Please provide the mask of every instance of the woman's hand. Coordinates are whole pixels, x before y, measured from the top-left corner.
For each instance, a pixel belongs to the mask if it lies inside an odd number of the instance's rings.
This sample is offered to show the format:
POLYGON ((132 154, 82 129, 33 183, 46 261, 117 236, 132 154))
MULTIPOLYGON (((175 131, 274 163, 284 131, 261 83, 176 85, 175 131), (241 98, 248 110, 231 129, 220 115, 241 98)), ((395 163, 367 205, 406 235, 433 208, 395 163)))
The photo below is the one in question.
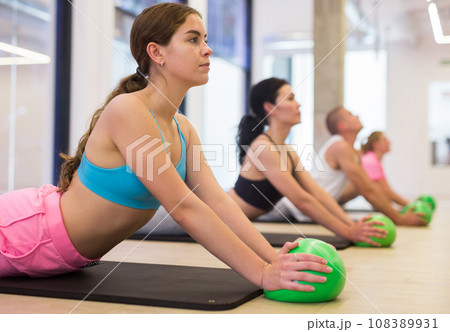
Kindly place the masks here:
POLYGON ((402 217, 400 221, 401 222, 398 222, 399 225, 414 226, 426 226, 427 224, 425 217, 426 217, 424 213, 415 213, 412 211, 415 207, 411 207, 402 217))
POLYGON ((297 283, 297 281, 302 281, 322 283, 326 281, 326 277, 321 276, 301 271, 308 270, 329 273, 333 270, 325 264, 328 262, 323 258, 315 255, 302 253, 293 253, 289 254, 288 252, 298 246, 298 242, 286 242, 285 244, 279 252, 276 258, 272 263, 267 265, 263 270, 262 281, 262 287, 266 290, 271 291, 281 289, 285 289, 310 292, 314 291, 314 287, 310 285, 305 285, 297 283))
POLYGON ((371 245, 376 246, 381 246, 380 244, 370 239, 370 237, 386 238, 387 232, 388 231, 378 228, 372 226, 379 225, 384 225, 384 223, 379 221, 373 221, 365 222, 373 216, 369 215, 362 218, 355 223, 350 227, 350 234, 349 239, 353 242, 365 242, 371 245))

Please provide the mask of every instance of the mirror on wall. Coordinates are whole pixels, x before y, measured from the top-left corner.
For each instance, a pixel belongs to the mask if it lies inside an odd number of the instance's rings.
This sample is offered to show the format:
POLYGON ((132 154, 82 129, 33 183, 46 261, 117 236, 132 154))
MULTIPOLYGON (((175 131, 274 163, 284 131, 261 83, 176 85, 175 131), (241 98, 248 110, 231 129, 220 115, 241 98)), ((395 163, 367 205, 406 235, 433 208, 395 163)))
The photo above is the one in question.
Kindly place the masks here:
POLYGON ((450 165, 450 81, 436 81, 429 84, 429 138, 431 143, 432 163, 434 165, 450 165))
POLYGON ((0 193, 28 187, 37 187, 50 181, 52 156, 52 149, 54 86, 54 61, 53 56, 55 44, 55 14, 55 2, 48 0, 0 0, 0 80, 1 84, 0 95, 0 193))

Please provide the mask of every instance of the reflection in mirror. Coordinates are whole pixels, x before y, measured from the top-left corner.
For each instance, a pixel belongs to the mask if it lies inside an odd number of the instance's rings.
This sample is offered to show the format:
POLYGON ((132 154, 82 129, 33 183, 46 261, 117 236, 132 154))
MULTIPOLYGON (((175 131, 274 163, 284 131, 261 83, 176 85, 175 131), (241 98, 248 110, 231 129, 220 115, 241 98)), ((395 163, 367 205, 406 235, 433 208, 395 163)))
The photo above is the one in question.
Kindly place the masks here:
POLYGON ((432 165, 450 165, 450 81, 437 81, 429 83, 429 138, 431 143, 432 159, 432 165))

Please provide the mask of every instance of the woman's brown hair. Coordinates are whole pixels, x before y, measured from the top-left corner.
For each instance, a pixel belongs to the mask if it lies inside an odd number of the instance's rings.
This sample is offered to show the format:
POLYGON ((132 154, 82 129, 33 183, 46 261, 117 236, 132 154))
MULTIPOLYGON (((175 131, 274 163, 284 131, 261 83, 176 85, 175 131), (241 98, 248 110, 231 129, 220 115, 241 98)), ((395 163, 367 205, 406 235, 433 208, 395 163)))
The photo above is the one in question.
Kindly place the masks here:
POLYGON ((194 9, 186 5, 177 3, 163 3, 148 8, 142 11, 136 18, 133 24, 130 35, 130 46, 131 52, 138 65, 136 73, 122 79, 114 90, 110 93, 102 107, 96 110, 92 117, 91 122, 87 131, 81 138, 78 145, 75 156, 70 156, 60 152, 60 157, 64 159, 61 169, 58 183, 59 191, 63 192, 67 190, 72 180, 73 175, 79 166, 87 142, 95 126, 103 111, 112 99, 121 94, 134 92, 142 89, 146 87, 149 81, 146 77, 150 74, 150 67, 156 64, 151 64, 151 60, 146 50, 148 43, 153 42, 163 46, 167 45, 178 28, 185 22, 187 17, 191 14, 195 14, 201 17, 200 13, 194 9))
POLYGON ((373 151, 374 149, 374 143, 378 142, 381 138, 383 134, 381 131, 373 131, 367 139, 366 143, 361 145, 361 149, 363 154, 364 154, 369 151, 373 151))

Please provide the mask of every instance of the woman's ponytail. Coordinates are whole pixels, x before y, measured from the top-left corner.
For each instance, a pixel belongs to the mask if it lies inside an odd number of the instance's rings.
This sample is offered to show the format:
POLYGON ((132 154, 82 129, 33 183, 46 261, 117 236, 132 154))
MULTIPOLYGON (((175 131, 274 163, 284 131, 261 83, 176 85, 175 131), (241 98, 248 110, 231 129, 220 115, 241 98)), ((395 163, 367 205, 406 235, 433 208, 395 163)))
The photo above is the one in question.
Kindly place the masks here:
POLYGON ((238 133, 236 139, 238 145, 239 161, 241 165, 242 165, 246 155, 246 151, 255 138, 264 132, 266 120, 260 121, 254 114, 248 114, 243 116, 239 124, 238 129, 238 133))
POLYGON ((383 134, 381 131, 375 131, 371 133, 364 144, 361 144, 361 149, 363 155, 369 151, 373 151, 374 149, 374 143, 378 142, 383 134))

